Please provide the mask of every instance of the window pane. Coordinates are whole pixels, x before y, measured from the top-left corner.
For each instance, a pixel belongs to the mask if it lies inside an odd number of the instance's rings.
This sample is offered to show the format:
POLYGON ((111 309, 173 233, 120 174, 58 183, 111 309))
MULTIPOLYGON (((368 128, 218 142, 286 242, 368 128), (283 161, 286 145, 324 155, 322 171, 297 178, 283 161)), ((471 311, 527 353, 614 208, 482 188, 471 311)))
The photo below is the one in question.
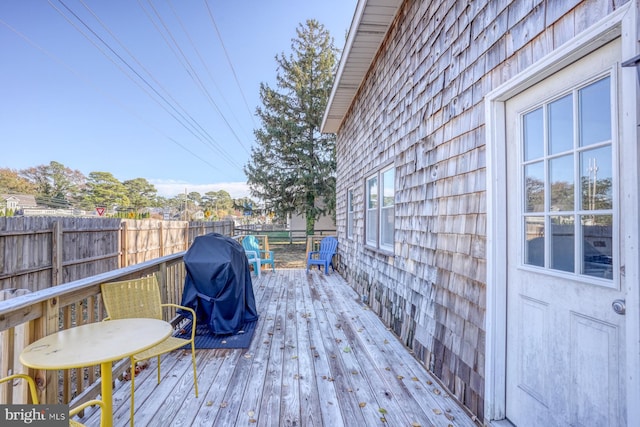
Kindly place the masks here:
POLYGON ((585 151, 581 153, 580 161, 581 165, 582 203, 582 209, 586 210, 613 209, 612 190, 613 179, 612 170, 612 164, 611 147, 607 146, 598 149, 585 151))
POLYGON ((367 231, 366 240, 368 244, 375 245, 377 244, 377 239, 378 221, 377 210, 367 210, 367 225, 366 227, 367 231))
POLYGON ((366 241, 368 244, 377 245, 378 227, 378 181, 377 176, 370 178, 367 182, 367 208, 366 241))
POLYGON ((367 201, 368 209, 376 208, 378 201, 378 190, 377 177, 373 177, 367 181, 367 196, 368 200, 367 201))
POLYGON ((570 272, 575 272, 574 241, 575 241, 574 216, 551 216, 551 231, 550 264, 550 268, 570 272))
POLYGON ((580 139, 582 146, 586 146, 596 143, 611 140, 611 111, 610 88, 610 78, 608 77, 583 88, 579 92, 580 139))
POLYGON ((525 161, 539 158, 544 154, 543 121, 543 111, 541 107, 523 116, 524 159, 525 161))
POLYGON ((545 193, 544 184, 544 166, 543 162, 539 162, 525 166, 525 195, 526 199, 525 206, 525 212, 543 212, 544 210, 545 193))
POLYGON ((550 160, 549 164, 550 174, 550 184, 551 194, 550 211, 566 211, 574 209, 574 180, 573 155, 568 156, 564 156, 550 160))
POLYGON ((381 209, 381 231, 380 242, 381 246, 387 247, 389 249, 393 249, 394 239, 394 209, 395 208, 391 207, 381 209))
POLYGON ((573 95, 568 95, 550 104, 548 112, 549 116, 549 148, 550 154, 554 154, 569 150, 573 148, 573 95))
POLYGON ((390 206, 394 206, 394 169, 389 169, 383 173, 382 177, 383 193, 383 198, 382 205, 383 207, 390 206))
POLYGON ((353 218, 354 214, 353 195, 353 190, 349 190, 348 192, 347 205, 347 237, 352 237, 353 235, 353 218))
POLYGON ((544 267, 544 217, 541 216, 537 217, 525 217, 525 236, 526 240, 524 262, 525 264, 544 267))
POLYGON ((583 237, 583 253, 582 274, 609 279, 613 279, 613 254, 612 247, 613 243, 612 234, 612 227, 613 219, 611 215, 590 215, 581 217, 581 222, 583 237))

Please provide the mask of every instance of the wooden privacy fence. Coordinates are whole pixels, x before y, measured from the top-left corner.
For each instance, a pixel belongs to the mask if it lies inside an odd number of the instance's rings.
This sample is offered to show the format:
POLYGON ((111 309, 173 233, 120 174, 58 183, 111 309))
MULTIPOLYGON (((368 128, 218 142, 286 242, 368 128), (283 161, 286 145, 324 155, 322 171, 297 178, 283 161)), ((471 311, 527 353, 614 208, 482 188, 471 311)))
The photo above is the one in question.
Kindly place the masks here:
POLYGON ((105 218, 44 217, 1 217, 0 222, 0 289, 23 289, 34 291, 69 282, 186 250, 197 236, 213 232, 231 236, 235 230, 233 221, 203 222, 115 219, 105 218))
MULTIPOLYGON (((54 371, 28 370, 20 364, 18 357, 24 347, 40 338, 61 330, 88 323, 101 321, 105 316, 100 290, 100 283, 143 277, 153 274, 157 275, 161 290, 163 302, 180 304, 185 276, 185 270, 183 261, 184 251, 139 264, 107 272, 34 292, 18 292, 0 303, 0 376, 23 372, 32 376, 36 381, 40 402, 47 403, 69 403, 73 406, 95 398, 100 391, 99 367, 54 371)), ((27 394, 24 388, 14 388, 12 383, 0 386, 0 403, 27 403, 27 394)), ((114 378, 125 371, 130 364, 127 358, 114 366, 114 378)), ((165 320, 169 321, 175 318, 175 310, 165 313, 165 320)))

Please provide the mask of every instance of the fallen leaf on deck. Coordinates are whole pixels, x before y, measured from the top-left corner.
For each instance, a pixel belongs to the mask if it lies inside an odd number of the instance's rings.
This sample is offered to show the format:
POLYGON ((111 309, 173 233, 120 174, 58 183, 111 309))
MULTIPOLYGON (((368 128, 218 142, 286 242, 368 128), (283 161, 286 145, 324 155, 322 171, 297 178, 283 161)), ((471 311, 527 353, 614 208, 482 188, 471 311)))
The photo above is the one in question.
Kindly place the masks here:
MULTIPOLYGON (((228 406, 228 402, 224 401, 222 403, 221 401, 220 407, 223 408, 227 407, 228 406)), ((210 401, 212 405, 213 402, 210 401)))
POLYGON ((364 408, 366 406, 366 402, 360 402, 359 405, 359 407, 364 408))
POLYGON ((421 427, 421 424, 420 424, 416 422, 412 422, 411 426, 414 427, 421 427))
POLYGON ((378 410, 380 413, 385 414, 387 413, 386 409, 383 408, 379 408, 378 410))
POLYGON ((434 413, 434 414, 439 415, 443 414, 441 413, 443 412, 439 409, 435 408, 436 409, 432 409, 434 413))
POLYGON ((436 388, 436 389, 433 390, 434 394, 439 395, 441 394, 441 391, 440 390, 436 388))
POLYGON ((343 352, 347 353, 351 352, 351 348, 348 346, 344 348, 343 351, 343 352))

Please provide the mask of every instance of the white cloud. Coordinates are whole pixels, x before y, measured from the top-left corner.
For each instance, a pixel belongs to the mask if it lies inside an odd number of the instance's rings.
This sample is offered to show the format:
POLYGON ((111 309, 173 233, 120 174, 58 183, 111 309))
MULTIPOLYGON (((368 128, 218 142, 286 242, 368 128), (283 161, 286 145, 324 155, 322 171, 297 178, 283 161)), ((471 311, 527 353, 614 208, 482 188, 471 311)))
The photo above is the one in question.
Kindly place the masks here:
POLYGON ((181 194, 193 192, 197 192, 203 195, 210 191, 217 191, 224 190, 228 192, 234 199, 246 197, 250 197, 250 194, 248 186, 245 182, 231 182, 223 183, 201 184, 194 184, 183 182, 168 180, 161 180, 157 179, 148 181, 157 189, 159 196, 170 198, 181 194))

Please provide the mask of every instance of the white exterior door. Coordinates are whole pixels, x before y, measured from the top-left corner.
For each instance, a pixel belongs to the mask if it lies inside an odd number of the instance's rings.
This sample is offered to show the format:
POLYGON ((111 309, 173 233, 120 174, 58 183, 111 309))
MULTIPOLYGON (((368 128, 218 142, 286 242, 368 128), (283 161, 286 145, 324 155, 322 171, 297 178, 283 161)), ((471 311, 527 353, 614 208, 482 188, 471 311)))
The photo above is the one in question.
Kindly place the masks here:
POLYGON ((506 102, 507 184, 507 279, 506 416, 515 426, 625 426, 625 317, 622 313, 624 294, 621 290, 621 236, 625 226, 623 201, 619 196, 618 84, 620 41, 615 40, 506 102))

